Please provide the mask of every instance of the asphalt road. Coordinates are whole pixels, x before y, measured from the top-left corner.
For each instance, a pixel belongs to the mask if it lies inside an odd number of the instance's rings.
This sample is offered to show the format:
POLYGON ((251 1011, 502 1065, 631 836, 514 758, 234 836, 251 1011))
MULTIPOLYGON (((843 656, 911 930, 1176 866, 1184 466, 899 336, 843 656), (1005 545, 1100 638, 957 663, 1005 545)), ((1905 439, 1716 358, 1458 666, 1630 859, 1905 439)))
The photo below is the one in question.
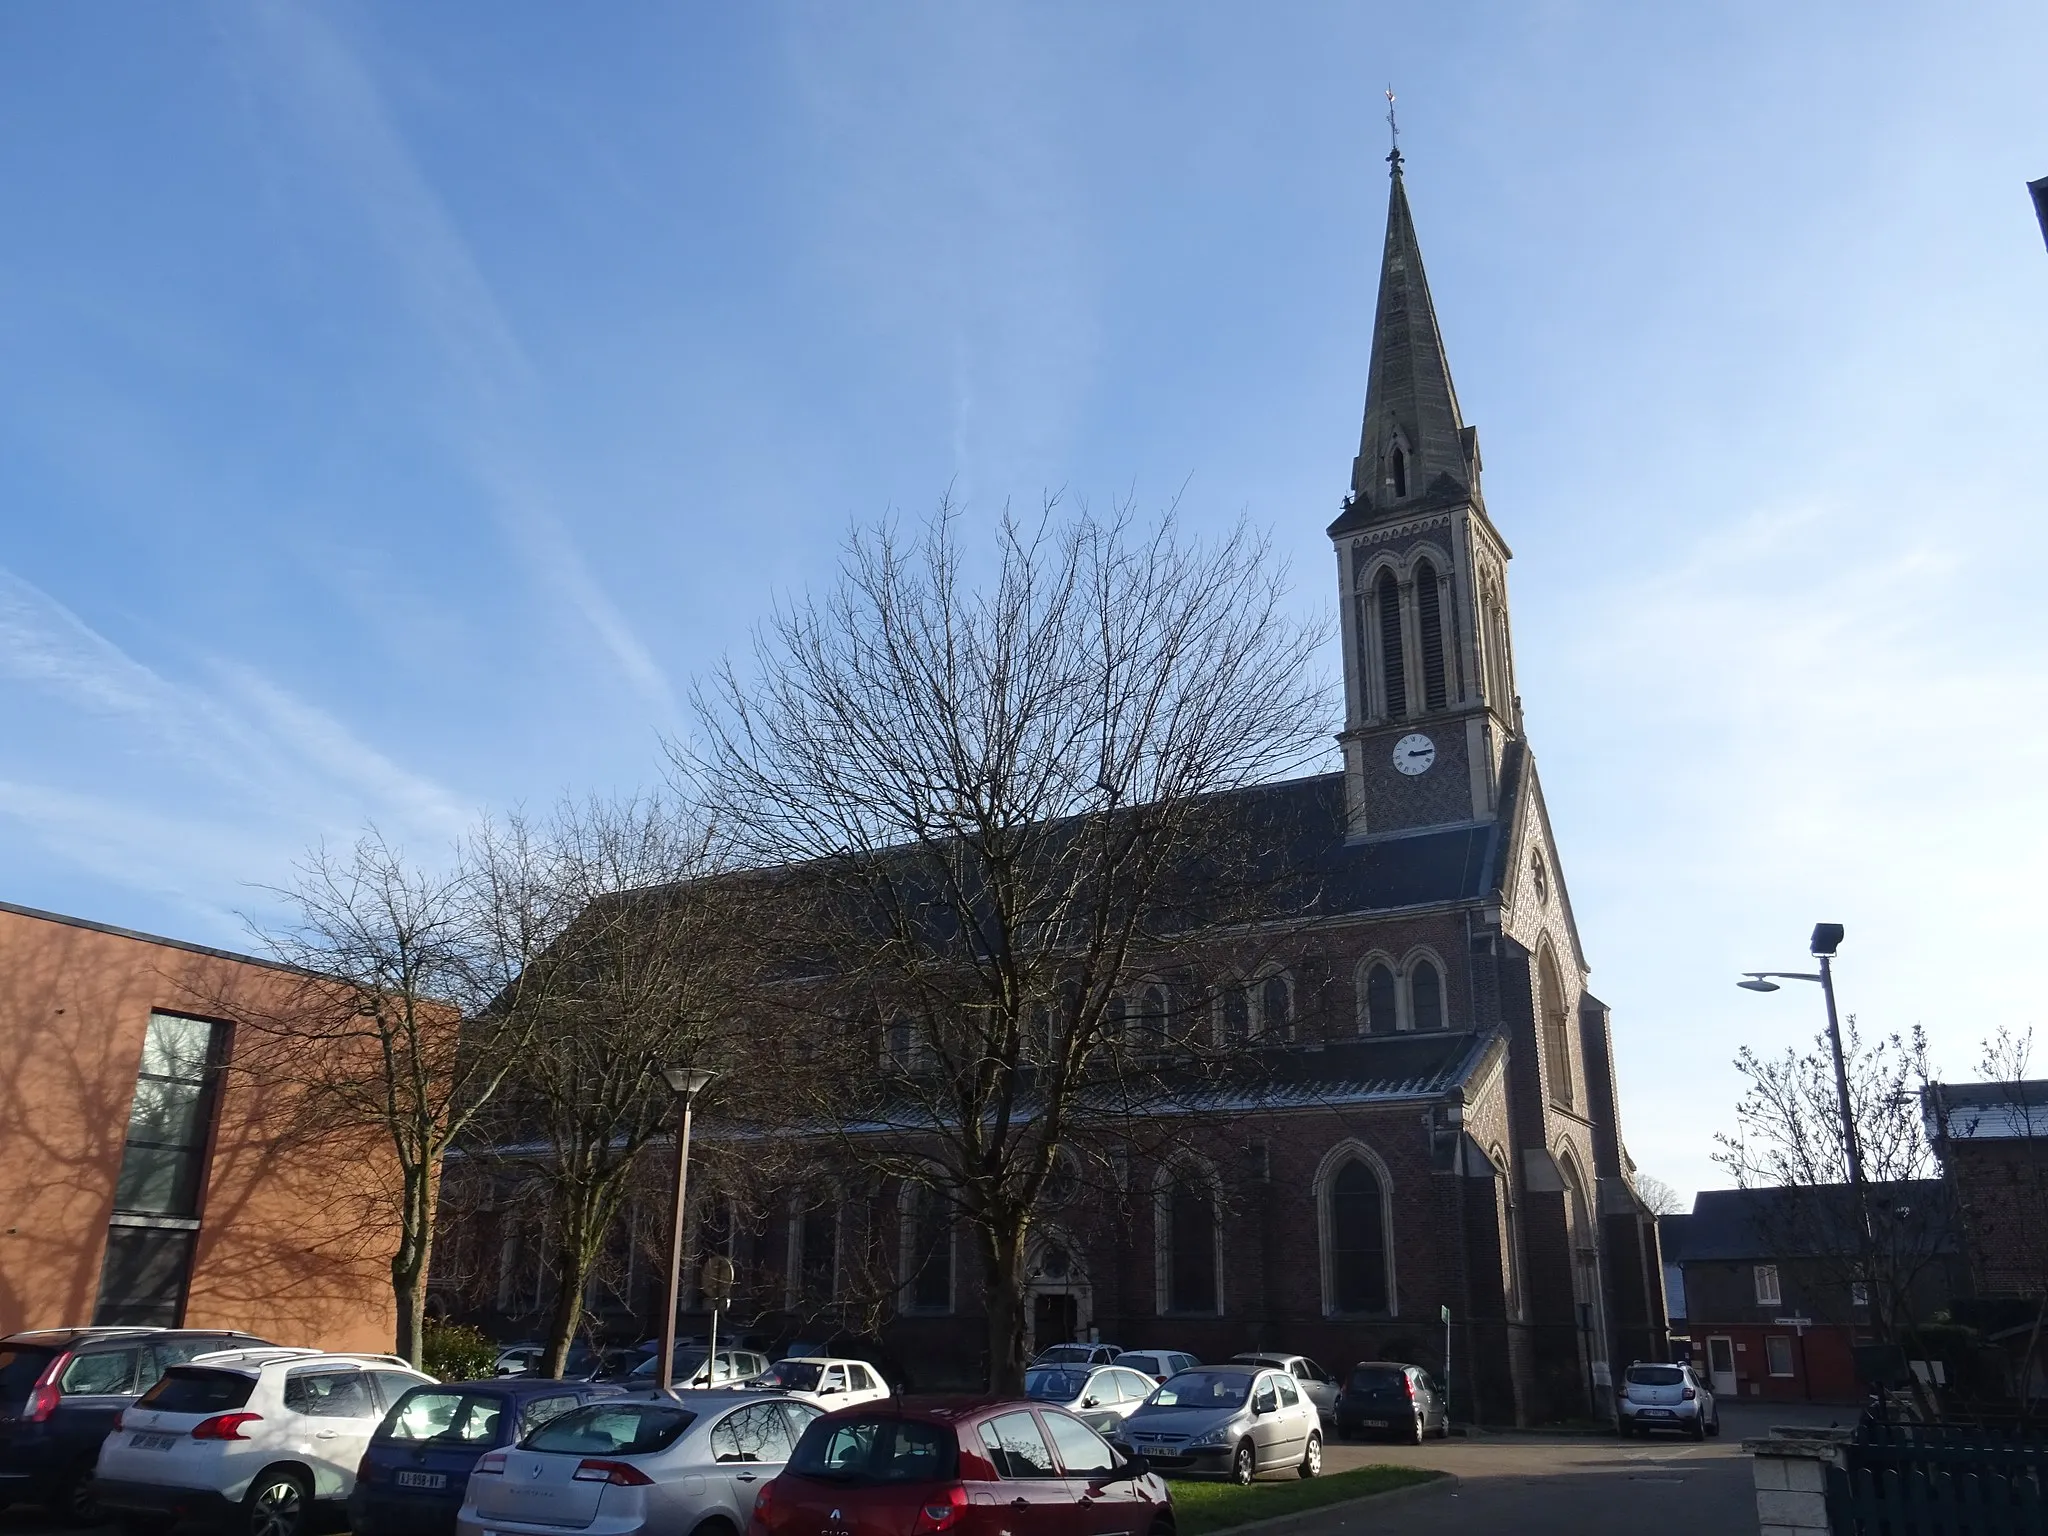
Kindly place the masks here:
MULTIPOLYGON (((1295 1536, 1550 1536, 1734 1536, 1757 1529, 1749 1460, 1740 1449, 1743 1438, 1765 1435, 1772 1424, 1851 1423, 1854 1410, 1730 1405, 1720 1438, 1698 1444, 1674 1438, 1643 1441, 1512 1433, 1482 1434, 1413 1446, 1339 1443, 1328 1446, 1325 1465, 1332 1471, 1379 1462, 1440 1468, 1461 1479, 1455 1491, 1431 1491, 1381 1508, 1371 1501, 1305 1517, 1295 1536)), ((38 1510, 20 1507, 0 1512, 0 1536, 58 1536, 59 1528, 38 1510)), ((116 1536, 111 1527, 63 1536, 116 1536)))

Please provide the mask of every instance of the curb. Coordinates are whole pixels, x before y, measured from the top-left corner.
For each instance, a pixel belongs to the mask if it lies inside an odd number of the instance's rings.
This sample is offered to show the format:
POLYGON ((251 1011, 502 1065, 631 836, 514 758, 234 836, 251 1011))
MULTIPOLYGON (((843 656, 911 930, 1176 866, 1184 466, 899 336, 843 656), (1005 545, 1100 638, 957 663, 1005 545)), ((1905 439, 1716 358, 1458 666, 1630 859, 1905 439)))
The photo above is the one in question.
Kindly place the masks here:
POLYGON ((1402 1504, 1443 1491, 1455 1492, 1461 1485, 1461 1479, 1454 1474, 1447 1473, 1430 1480, 1387 1491, 1334 1502, 1311 1509, 1213 1530, 1203 1536, 1288 1536, 1292 1533, 1316 1528, 1318 1523, 1332 1516, 1347 1516, 1402 1504))

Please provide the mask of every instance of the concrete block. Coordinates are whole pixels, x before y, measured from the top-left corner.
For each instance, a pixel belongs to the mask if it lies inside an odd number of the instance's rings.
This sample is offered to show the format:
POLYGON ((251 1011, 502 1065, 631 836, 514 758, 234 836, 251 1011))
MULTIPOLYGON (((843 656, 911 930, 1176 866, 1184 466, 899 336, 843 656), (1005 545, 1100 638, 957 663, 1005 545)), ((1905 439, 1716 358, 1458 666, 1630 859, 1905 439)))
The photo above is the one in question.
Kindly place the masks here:
POLYGON ((1756 1495, 1759 1522, 1763 1525, 1780 1524, 1803 1530, 1827 1530, 1825 1498, 1819 1493, 1759 1490, 1756 1495))
POLYGON ((1825 1494, 1825 1476, 1822 1462, 1811 1459, 1799 1458, 1782 1460, 1787 1479, 1785 1485, 1789 1490, 1825 1494))
POLYGON ((1787 1471, 1787 1461, 1783 1458, 1760 1454, 1753 1457, 1753 1486, 1759 1490, 1783 1491, 1790 1487, 1787 1471))

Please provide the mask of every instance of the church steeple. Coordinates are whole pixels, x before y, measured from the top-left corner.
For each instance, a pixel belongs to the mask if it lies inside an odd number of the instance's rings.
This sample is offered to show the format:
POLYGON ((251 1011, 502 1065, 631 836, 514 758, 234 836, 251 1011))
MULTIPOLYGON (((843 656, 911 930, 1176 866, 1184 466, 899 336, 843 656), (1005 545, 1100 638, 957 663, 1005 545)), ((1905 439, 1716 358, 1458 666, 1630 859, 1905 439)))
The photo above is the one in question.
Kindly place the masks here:
POLYGON ((1522 730, 1508 620, 1506 568, 1511 553, 1488 517, 1479 494, 1480 463, 1475 429, 1465 425, 1455 392, 1411 214, 1396 146, 1360 447, 1342 513, 1329 528, 1337 556, 1345 642, 1346 726, 1340 737, 1346 764, 1348 812, 1354 836, 1390 835, 1489 820, 1496 815, 1503 751, 1522 730))
POLYGON ((1352 492, 1343 515, 1330 530, 1333 535, 1398 510, 1477 496, 1479 468, 1476 432, 1463 423, 1431 297, 1402 174, 1402 159, 1397 148, 1388 158, 1392 166, 1390 198, 1370 360, 1360 450, 1353 467, 1352 492))

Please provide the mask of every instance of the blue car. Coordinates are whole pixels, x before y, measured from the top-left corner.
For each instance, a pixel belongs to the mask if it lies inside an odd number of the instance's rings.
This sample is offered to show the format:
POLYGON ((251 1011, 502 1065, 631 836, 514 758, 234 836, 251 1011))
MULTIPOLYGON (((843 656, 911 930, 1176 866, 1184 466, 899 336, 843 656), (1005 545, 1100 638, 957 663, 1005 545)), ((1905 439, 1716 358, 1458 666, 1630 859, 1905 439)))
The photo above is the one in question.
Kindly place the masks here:
POLYGON ((618 1395, 618 1387, 579 1381, 538 1380, 518 1377, 415 1387, 396 1401, 373 1436, 359 1466, 348 1502, 349 1523, 356 1536, 452 1536, 473 1467, 486 1452, 514 1445, 541 1424, 595 1399, 618 1395))

